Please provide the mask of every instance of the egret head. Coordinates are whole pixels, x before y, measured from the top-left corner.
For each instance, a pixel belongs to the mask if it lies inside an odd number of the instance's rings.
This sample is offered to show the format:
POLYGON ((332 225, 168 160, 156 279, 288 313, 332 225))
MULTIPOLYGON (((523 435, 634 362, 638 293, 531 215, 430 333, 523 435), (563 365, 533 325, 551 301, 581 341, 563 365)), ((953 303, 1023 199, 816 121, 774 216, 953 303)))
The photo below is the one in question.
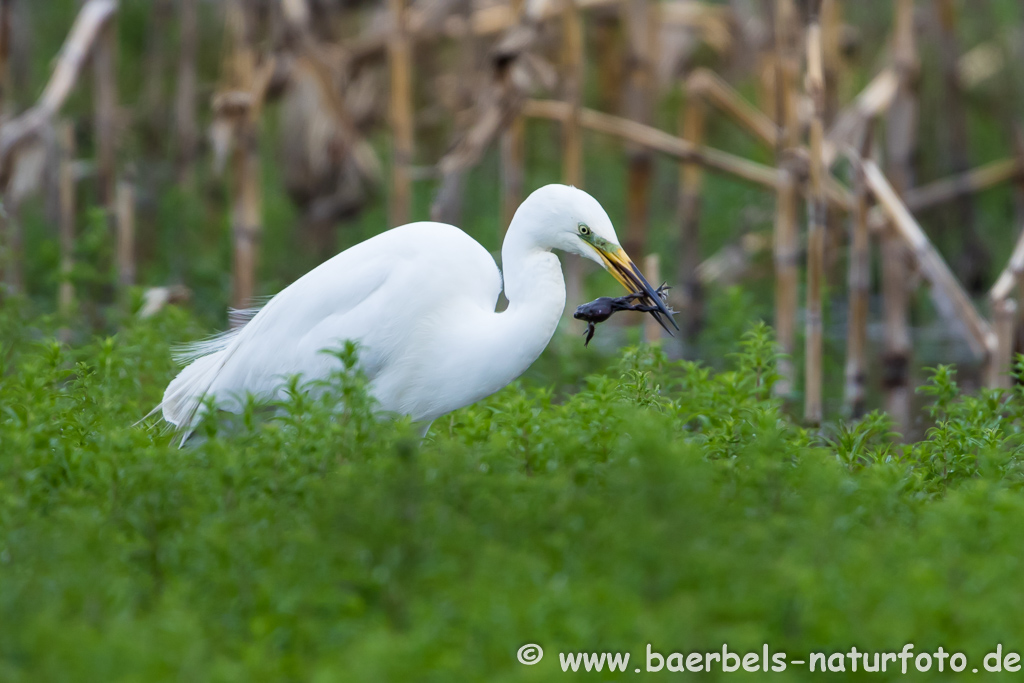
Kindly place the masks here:
POLYGON ((663 314, 678 329, 667 307, 621 246, 609 217, 599 202, 586 192, 571 186, 553 184, 545 186, 532 193, 523 206, 533 204, 541 215, 534 225, 544 235, 537 235, 538 240, 553 249, 558 249, 590 259, 603 267, 630 292, 643 292, 659 310, 651 313, 665 326, 658 313, 663 314))

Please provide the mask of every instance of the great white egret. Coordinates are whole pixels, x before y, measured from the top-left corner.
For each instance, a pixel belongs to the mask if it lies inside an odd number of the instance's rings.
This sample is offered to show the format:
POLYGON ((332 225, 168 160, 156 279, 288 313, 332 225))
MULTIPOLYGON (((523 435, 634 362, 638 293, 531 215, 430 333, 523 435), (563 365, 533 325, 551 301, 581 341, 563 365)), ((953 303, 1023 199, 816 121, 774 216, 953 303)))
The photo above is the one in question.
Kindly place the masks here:
POLYGON ((436 417, 480 400, 509 384, 529 367, 547 346, 564 311, 566 294, 562 271, 553 249, 577 254, 603 265, 629 292, 644 292, 652 314, 664 325, 662 314, 675 325, 668 308, 621 247, 607 213, 595 199, 582 190, 562 185, 548 185, 533 192, 516 211, 502 245, 503 274, 484 247, 456 227, 434 222, 416 222, 392 229, 351 247, 317 267, 274 296, 242 326, 215 338, 190 345, 182 355, 189 363, 168 386, 158 407, 166 421, 189 436, 201 415, 205 399, 212 397, 218 408, 238 413, 247 394, 263 398, 280 397, 287 376, 301 375, 304 380, 327 378, 340 360, 323 352, 351 339, 359 344, 359 364, 369 381, 369 390, 382 411, 409 416, 425 430, 436 417), (494 310, 503 284, 509 306, 502 312, 494 310))

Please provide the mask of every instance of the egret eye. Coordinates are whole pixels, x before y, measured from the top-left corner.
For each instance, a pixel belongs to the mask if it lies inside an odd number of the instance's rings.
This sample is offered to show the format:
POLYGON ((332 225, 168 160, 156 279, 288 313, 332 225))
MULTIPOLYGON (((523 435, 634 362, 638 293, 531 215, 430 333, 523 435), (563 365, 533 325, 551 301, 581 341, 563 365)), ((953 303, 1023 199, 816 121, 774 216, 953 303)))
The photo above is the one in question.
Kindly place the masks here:
POLYGON ((580 224, 578 230, 579 228, 579 234, 583 236, 589 236, 592 231, 588 226, 584 224, 580 224))

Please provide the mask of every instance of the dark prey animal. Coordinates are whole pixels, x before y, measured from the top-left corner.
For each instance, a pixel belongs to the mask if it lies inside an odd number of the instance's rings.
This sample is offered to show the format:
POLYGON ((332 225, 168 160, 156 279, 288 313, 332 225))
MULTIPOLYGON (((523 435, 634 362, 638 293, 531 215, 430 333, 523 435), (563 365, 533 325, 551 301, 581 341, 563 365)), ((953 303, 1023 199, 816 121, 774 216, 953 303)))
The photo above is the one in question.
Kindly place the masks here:
MULTIPOLYGON (((575 319, 587 321, 588 325, 585 335, 585 346, 588 346, 595 333, 595 324, 606 321, 616 312, 623 311, 656 312, 660 310, 659 306, 643 303, 643 299, 648 296, 643 292, 635 292, 621 297, 601 297, 591 302, 578 306, 573 316, 575 319), (640 303, 633 303, 639 299, 640 303)), ((654 292, 661 298, 663 302, 667 300, 667 290, 671 288, 665 283, 654 292)), ((671 334, 660 318, 655 317, 659 322, 671 334)), ((669 309, 670 314, 676 312, 669 309)))

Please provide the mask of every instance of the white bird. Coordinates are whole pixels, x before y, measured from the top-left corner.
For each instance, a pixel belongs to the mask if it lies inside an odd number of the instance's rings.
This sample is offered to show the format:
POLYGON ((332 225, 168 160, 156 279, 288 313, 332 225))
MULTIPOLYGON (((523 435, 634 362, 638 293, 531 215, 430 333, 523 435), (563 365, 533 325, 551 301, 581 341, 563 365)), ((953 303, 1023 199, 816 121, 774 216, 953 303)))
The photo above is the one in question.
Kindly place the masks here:
POLYGON ((169 385, 158 408, 166 421, 183 432, 182 444, 201 418, 205 399, 212 398, 218 409, 240 413, 244 397, 281 398, 286 377, 300 374, 304 381, 326 378, 339 367, 339 358, 321 352, 351 340, 359 344, 358 364, 381 411, 410 416, 426 432, 432 419, 480 400, 506 386, 524 372, 546 348, 564 311, 566 292, 560 263, 551 250, 558 249, 588 258, 602 265, 629 291, 643 292, 658 309, 652 313, 663 324, 659 311, 672 321, 670 312, 621 247, 607 213, 595 199, 582 190, 562 185, 547 185, 532 193, 517 210, 502 244, 503 275, 486 249, 455 226, 433 222, 417 222, 394 228, 354 246, 328 260, 274 296, 241 327, 206 341, 192 344, 182 356, 191 361, 169 385), (503 285, 508 305, 502 312, 494 310, 503 285))

